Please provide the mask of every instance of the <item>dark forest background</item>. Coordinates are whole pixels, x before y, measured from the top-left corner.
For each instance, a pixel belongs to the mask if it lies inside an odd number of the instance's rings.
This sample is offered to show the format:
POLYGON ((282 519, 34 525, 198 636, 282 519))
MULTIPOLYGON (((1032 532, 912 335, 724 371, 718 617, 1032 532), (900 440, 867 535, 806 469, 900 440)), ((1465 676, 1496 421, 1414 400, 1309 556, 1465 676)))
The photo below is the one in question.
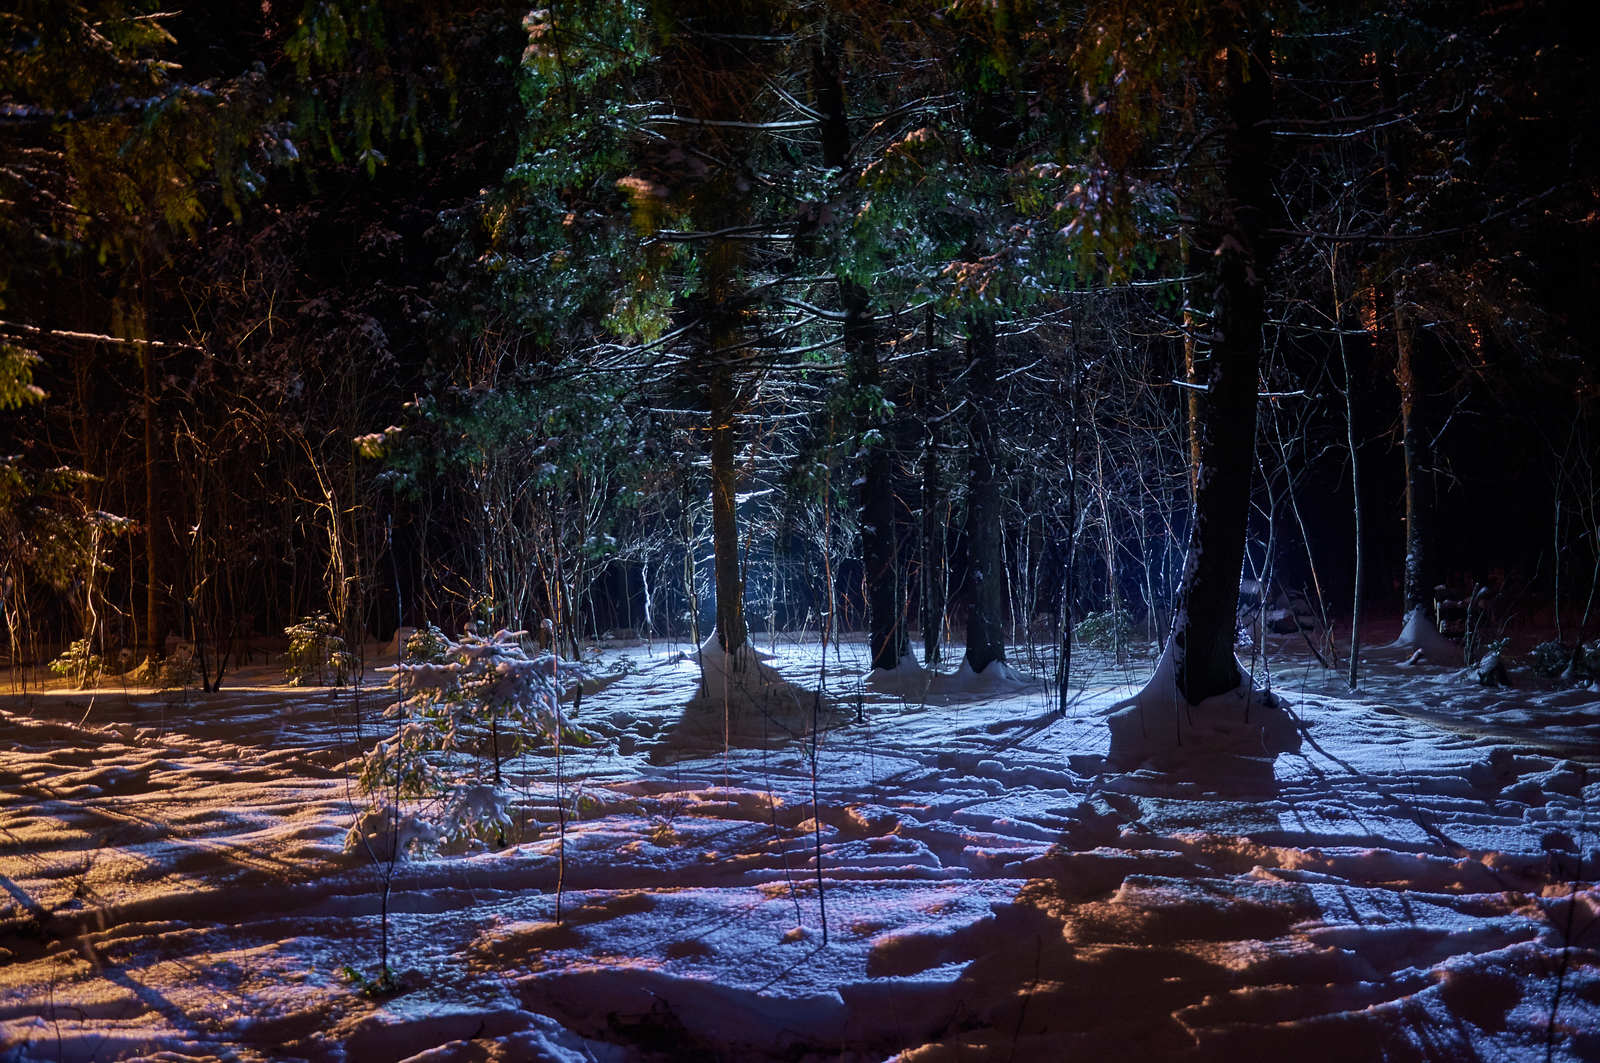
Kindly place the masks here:
POLYGON ((1488 587, 1500 629, 1593 638, 1600 524, 1595 346, 1597 189, 1595 65, 1570 3, 926 0, 563 0, 544 6, 392 0, 263 0, 162 6, 131 0, 23 0, 0 13, 0 590, 11 661, 45 661, 76 640, 123 668, 165 654, 171 634, 216 656, 318 614, 353 645, 403 625, 552 627, 565 643, 615 630, 744 638, 748 629, 870 629, 880 666, 914 645, 930 663, 953 632, 976 669, 1026 640, 1053 642, 1089 616, 1126 614, 1130 636, 1161 638, 1172 624, 1198 479, 1248 482, 1244 572, 1269 598, 1292 593, 1347 630, 1355 606, 1396 614, 1488 587), (1216 412, 1239 284, 1261 294, 1254 422, 1216 412), (1206 464, 1201 442, 1242 424, 1245 449, 1206 464))

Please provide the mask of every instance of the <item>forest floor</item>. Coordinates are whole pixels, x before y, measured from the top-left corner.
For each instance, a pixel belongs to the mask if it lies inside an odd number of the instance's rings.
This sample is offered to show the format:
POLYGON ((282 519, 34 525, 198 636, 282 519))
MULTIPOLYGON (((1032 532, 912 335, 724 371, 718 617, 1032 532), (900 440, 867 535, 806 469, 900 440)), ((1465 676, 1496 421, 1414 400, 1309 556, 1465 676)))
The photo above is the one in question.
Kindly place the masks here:
MULTIPOLYGON (((597 741, 555 757, 532 754, 512 766, 516 824, 505 848, 382 862, 343 847, 363 799, 353 783, 359 758, 383 725, 384 675, 370 670, 360 691, 283 688, 267 665, 244 669, 222 693, 48 689, 0 698, 0 1060, 876 1060, 1255 1059, 1600 1060, 1600 691, 1542 682, 1513 669, 1511 689, 1486 689, 1458 670, 1372 650, 1358 695, 1286 641, 1273 649, 1274 684, 1308 729, 1302 753, 1186 779, 1107 767, 1104 712, 1143 683, 1151 658, 1082 653, 1065 716, 1043 683, 1003 679, 945 675, 896 694, 861 683, 865 647, 850 639, 826 652, 827 728, 816 745, 780 733, 812 718, 805 696, 774 711, 759 742, 702 698, 692 646, 608 646, 594 668, 621 676, 584 696, 575 718, 597 741), (386 879, 396 994, 363 992, 379 965, 380 905, 386 879), (563 847, 556 828, 558 788, 570 813, 563 847)), ((823 669, 821 647, 779 638, 767 663, 799 688, 814 689, 823 669)))

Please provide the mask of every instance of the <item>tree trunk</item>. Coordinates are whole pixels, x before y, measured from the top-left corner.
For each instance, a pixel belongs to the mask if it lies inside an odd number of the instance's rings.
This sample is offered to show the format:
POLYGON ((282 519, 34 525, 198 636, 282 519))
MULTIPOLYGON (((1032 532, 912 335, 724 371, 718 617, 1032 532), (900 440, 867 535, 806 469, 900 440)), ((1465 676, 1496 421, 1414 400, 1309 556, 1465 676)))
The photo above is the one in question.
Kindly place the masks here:
MULTIPOLYGON (((155 347, 140 341, 136 347, 140 372, 140 414, 142 422, 142 460, 144 479, 143 519, 144 533, 145 590, 142 643, 147 660, 160 660, 165 655, 165 637, 172 622, 168 597, 164 590, 167 539, 161 526, 162 483, 156 421, 156 386, 155 347)), ((118 318, 118 330, 130 339, 142 341, 148 338, 147 316, 139 295, 126 299, 118 298, 112 310, 118 318)), ((124 284, 142 283, 142 262, 138 267, 139 277, 125 278, 124 284)))
POLYGON ((944 500, 938 452, 939 438, 938 422, 931 416, 934 395, 941 384, 939 373, 939 356, 935 346, 935 318, 931 306, 926 313, 926 340, 923 355, 922 408, 925 431, 920 497, 922 522, 919 600, 925 665, 932 667, 942 660, 942 632, 946 605, 945 588, 945 544, 946 522, 940 517, 944 500))
MULTIPOLYGON (((660 66, 673 108, 708 123, 689 135, 688 148, 717 163, 674 194, 685 198, 696 228, 710 233, 740 227, 752 214, 751 192, 742 166, 751 153, 750 132, 743 128, 765 68, 747 45, 766 25, 767 12, 758 5, 731 0, 715 3, 696 0, 656 8, 672 40, 660 66)), ((737 374, 746 354, 746 245, 739 240, 714 235, 706 241, 701 259, 702 284, 689 309, 704 321, 704 349, 692 359, 689 369, 708 415, 710 475, 717 639, 730 656, 742 648, 748 640, 736 507, 736 421, 740 406, 737 374)))
POLYGON ((1179 692, 1191 705, 1239 686, 1240 676, 1234 652, 1239 584, 1246 536, 1264 312, 1264 276, 1273 256, 1267 242, 1266 219, 1271 203, 1268 121, 1272 108, 1270 32, 1259 17, 1249 29, 1248 45, 1229 47, 1226 104, 1229 123, 1223 145, 1223 199, 1207 227, 1218 274, 1214 298, 1215 335, 1211 348, 1197 363, 1197 374, 1206 390, 1197 406, 1201 467, 1197 479, 1189 545, 1171 640, 1172 660, 1179 692))
MULTIPOLYGON (((892 456, 885 440, 863 441, 861 474, 858 486, 861 517, 861 534, 872 661, 873 668, 891 669, 897 666, 908 645, 900 618, 895 541, 895 515, 892 456)), ((863 353, 851 365, 859 387, 875 387, 880 375, 869 340, 863 353)), ((868 414, 861 418, 864 433, 874 432, 876 418, 868 414)), ((846 343, 848 349, 851 310, 847 308, 846 343)))
MULTIPOLYGON (((1421 388, 1415 354, 1415 336, 1407 307, 1406 285, 1402 274, 1394 284, 1391 308, 1396 358, 1396 379, 1399 391, 1405 483, 1406 548, 1403 586, 1404 614, 1408 617, 1420 607, 1431 621, 1433 584, 1430 545, 1433 506, 1432 487, 1426 476, 1431 464, 1429 439, 1424 430, 1421 388)), ((1390 128, 1383 134, 1383 158, 1389 227, 1395 228, 1404 213, 1402 190, 1407 167, 1405 144, 1396 131, 1390 128)), ((1386 110, 1398 106, 1394 52, 1387 41, 1380 41, 1375 49, 1380 99, 1386 110)))
POLYGON ((1081 380, 1078 347, 1074 336, 1071 353, 1071 380, 1069 389, 1068 412, 1070 426, 1066 457, 1068 469, 1066 527, 1066 554, 1062 573, 1058 612, 1060 643, 1057 673, 1058 695, 1058 711, 1065 715, 1068 706, 1071 665, 1073 650, 1073 608, 1075 596, 1078 508, 1077 502, 1080 393, 1081 380))
MULTIPOLYGON (((719 643, 730 655, 743 646, 747 638, 735 503, 736 495, 734 404, 731 371, 723 365, 711 368, 706 395, 711 427, 710 463, 716 614, 716 630, 719 643)), ((722 329, 713 329, 713 349, 725 346, 722 341, 730 338, 722 329)))
MULTIPOLYGON (((892 455, 880 426, 882 372, 879 363, 880 335, 874 323, 867 289, 842 274, 838 280, 841 305, 844 313, 843 336, 853 397, 857 405, 856 428, 861 439, 856 482, 872 668, 894 669, 906 651, 907 642, 899 612, 899 576, 895 547, 896 517, 894 500, 892 455)), ((843 80, 835 42, 829 37, 813 53, 814 90, 820 115, 823 164, 830 169, 845 169, 850 147, 843 80)))
POLYGON ((142 436, 145 498, 144 502, 146 589, 145 604, 145 642, 147 659, 158 660, 164 656, 165 646, 164 623, 159 575, 161 562, 158 534, 157 505, 157 459, 154 424, 153 374, 153 350, 147 345, 140 345, 142 436))
POLYGON ((1192 387, 1185 389, 1186 422, 1189 453, 1188 474, 1191 505, 1195 496, 1201 457, 1199 429, 1199 393, 1196 376, 1196 331, 1198 323, 1191 298, 1191 282, 1187 279, 1191 266, 1190 242, 1187 233, 1180 232, 1180 268, 1185 278, 1181 287, 1184 367, 1185 379, 1192 387))
POLYGON ((1335 260, 1330 259, 1330 281, 1333 292, 1334 327, 1338 334, 1338 342, 1345 387, 1345 409, 1346 435, 1351 467, 1354 529, 1353 584, 1350 655, 1347 679, 1348 686, 1353 691, 1358 688, 1361 639, 1361 624, 1363 617, 1364 556, 1362 547, 1363 537, 1363 516, 1360 486, 1360 459, 1354 395, 1354 386, 1343 328, 1342 304, 1339 297, 1338 276, 1335 260))
POLYGON ((1433 506, 1432 487, 1428 477, 1430 445, 1423 424, 1419 376, 1414 354, 1414 340, 1404 308, 1404 286, 1396 285, 1394 310, 1397 356, 1396 376, 1400 394, 1405 481, 1405 509, 1406 547, 1404 577, 1404 613, 1409 616, 1420 607, 1430 619, 1433 587, 1430 545, 1433 506))
POLYGON ((981 673, 992 662, 1005 660, 1004 623, 1006 612, 1006 584, 1000 536, 1000 500, 995 475, 997 452, 994 421, 996 416, 996 344, 993 322, 981 314, 973 314, 969 321, 968 391, 971 400, 968 510, 967 515, 967 580, 971 589, 968 612, 966 661, 974 672, 981 673))

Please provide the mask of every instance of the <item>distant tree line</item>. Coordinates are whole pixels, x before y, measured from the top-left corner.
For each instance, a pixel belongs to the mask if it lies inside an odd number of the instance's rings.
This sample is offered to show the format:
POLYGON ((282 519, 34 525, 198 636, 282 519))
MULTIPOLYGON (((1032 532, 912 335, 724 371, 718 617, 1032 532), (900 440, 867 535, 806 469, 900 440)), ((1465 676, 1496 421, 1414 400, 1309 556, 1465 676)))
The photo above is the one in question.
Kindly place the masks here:
POLYGON ((350 645, 402 625, 551 626, 563 644, 609 629, 716 636, 728 651, 775 627, 865 628, 876 667, 895 669, 915 645, 932 664, 953 635, 974 671, 1044 640, 1064 678, 1075 621, 1103 613, 1172 639, 1180 687, 1192 701, 1232 686, 1240 572, 1269 595, 1289 586, 1348 618, 1374 597, 1425 613, 1451 567, 1516 568, 1578 642, 1594 633, 1599 534, 1596 358, 1584 315, 1595 304, 1596 154, 1592 56, 1567 34, 1576 5, 1549 3, 1010 0, 555 0, 546 6, 373 0, 157 5, 139 0, 22 0, 0 20, 0 595, 12 661, 34 660, 78 639, 137 664, 175 634, 224 660, 236 641, 324 613, 350 645), (1512 523, 1493 511, 1502 496, 1533 507, 1512 523), (1506 459, 1506 438, 1536 449, 1528 466, 1506 459), (1463 547, 1462 513, 1482 523, 1463 547))

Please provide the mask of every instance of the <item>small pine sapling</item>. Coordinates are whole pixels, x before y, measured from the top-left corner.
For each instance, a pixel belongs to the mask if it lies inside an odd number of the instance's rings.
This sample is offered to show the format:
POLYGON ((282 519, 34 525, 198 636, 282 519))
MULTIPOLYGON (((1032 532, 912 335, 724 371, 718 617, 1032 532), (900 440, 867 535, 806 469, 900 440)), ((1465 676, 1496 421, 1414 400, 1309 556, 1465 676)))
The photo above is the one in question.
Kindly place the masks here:
POLYGON ((1121 609, 1090 613, 1073 627, 1074 643, 1099 649, 1112 649, 1130 644, 1135 639, 1136 631, 1130 614, 1121 609))
MULTIPOLYGON (((474 840, 502 844, 512 823, 509 812, 510 792, 504 788, 503 770, 508 759, 536 745, 555 742, 560 721, 557 678, 575 681, 582 675, 570 662, 557 668, 552 654, 528 655, 519 634, 502 630, 490 636, 465 635, 457 642, 438 635, 444 646, 438 660, 404 661, 394 667, 391 683, 398 697, 384 712, 394 728, 365 758, 358 782, 361 791, 376 798, 375 810, 386 802, 427 801, 426 822, 439 839, 459 843, 474 840)), ((567 725, 560 736, 562 741, 583 743, 586 737, 567 725)), ((425 832, 411 832, 408 841, 423 844, 430 839, 425 832)), ((353 848, 362 841, 353 830, 346 847, 353 848)))
POLYGON ((286 683, 291 686, 346 686, 356 673, 356 659, 347 649, 344 639, 338 635, 332 622, 326 614, 306 618, 284 630, 290 641, 285 661, 286 683))
POLYGON ((179 645, 162 662, 158 680, 159 684, 163 689, 174 690, 181 690, 195 684, 199 676, 199 663, 191 648, 186 645, 179 645))
POLYGON ((450 642, 440 629, 429 623, 422 627, 415 629, 406 639, 402 652, 402 661, 408 663, 426 662, 443 664, 450 642))
MULTIPOLYGON (((563 669, 552 654, 527 655, 518 632, 499 631, 490 636, 464 635, 458 643, 429 626, 407 639, 405 659, 390 670, 396 698, 384 711, 394 728, 364 757, 357 788, 370 799, 345 837, 346 852, 364 853, 382 868, 382 929, 379 992, 390 992, 397 986, 388 963, 388 897, 396 863, 416 851, 475 840, 503 845, 513 824, 509 809, 511 794, 503 785, 502 761, 540 742, 587 741, 588 736, 562 724, 559 700, 560 680, 582 681, 583 672, 570 664, 563 669), (489 777, 484 778, 484 752, 493 766, 489 777)), ((558 778, 557 807, 562 800, 558 778)))

